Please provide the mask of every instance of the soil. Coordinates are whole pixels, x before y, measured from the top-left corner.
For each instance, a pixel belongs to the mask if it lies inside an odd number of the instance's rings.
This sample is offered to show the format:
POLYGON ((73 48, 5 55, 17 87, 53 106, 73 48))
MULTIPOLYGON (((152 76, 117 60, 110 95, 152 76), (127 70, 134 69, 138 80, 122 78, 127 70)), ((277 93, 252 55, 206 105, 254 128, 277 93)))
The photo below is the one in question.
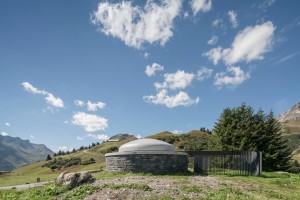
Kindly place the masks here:
POLYGON ((220 180, 216 178, 208 176, 191 176, 180 178, 164 176, 133 176, 135 177, 113 178, 115 179, 101 180, 97 181, 92 185, 97 185, 101 188, 93 194, 85 198, 85 200, 99 200, 103 199, 107 200, 112 199, 156 199, 165 198, 169 197, 177 199, 197 199, 202 198, 207 196, 207 192, 216 190, 225 185, 229 184, 229 181, 220 180), (105 187, 100 187, 106 184, 106 185, 117 184, 139 184, 148 185, 152 190, 150 191, 146 191, 139 189, 122 188, 118 189, 112 189, 105 187))

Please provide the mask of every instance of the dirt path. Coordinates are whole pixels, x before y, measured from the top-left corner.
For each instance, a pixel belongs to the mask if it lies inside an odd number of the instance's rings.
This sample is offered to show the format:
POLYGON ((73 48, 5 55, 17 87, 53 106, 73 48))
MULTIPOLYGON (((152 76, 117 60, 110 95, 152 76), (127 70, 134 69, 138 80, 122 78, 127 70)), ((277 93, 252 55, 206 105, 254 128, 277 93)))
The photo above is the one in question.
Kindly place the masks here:
POLYGON ((205 192, 216 190, 220 188, 221 184, 226 182, 213 177, 205 176, 192 176, 188 177, 178 178, 159 176, 155 177, 141 176, 136 176, 134 177, 116 178, 114 179, 97 181, 94 185, 98 185, 100 186, 107 185, 107 187, 100 189, 93 194, 85 198, 85 200, 118 199, 158 199, 158 197, 170 197, 182 199, 183 198, 196 199, 206 197, 207 193, 205 192), (144 185, 149 186, 150 190, 145 191, 141 189, 131 188, 128 186, 129 184, 144 185), (122 184, 126 186, 118 189, 114 188, 110 188, 109 186, 118 185, 122 184))

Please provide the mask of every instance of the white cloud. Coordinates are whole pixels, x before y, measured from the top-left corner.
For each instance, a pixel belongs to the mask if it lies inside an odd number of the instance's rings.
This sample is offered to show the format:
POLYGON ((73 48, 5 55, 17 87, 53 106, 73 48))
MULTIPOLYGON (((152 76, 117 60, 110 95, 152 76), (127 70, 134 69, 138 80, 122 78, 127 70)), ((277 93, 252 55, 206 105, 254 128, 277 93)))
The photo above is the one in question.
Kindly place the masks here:
POLYGON ((187 12, 185 12, 183 16, 184 18, 188 18, 189 17, 189 13, 187 12))
POLYGON ((88 114, 83 112, 79 112, 75 114, 74 113, 72 120, 72 122, 75 126, 76 125, 84 127, 85 131, 90 132, 94 132, 100 130, 105 130, 108 126, 108 120, 105 118, 95 115, 88 114))
POLYGON ((180 130, 175 129, 177 130, 173 130, 172 133, 177 134, 184 132, 180 130))
POLYGON ((230 66, 228 67, 227 67, 225 72, 221 72, 216 74, 215 76, 215 80, 214 85, 218 86, 220 88, 224 86, 227 86, 234 87, 241 84, 242 83, 246 80, 250 78, 250 73, 246 72, 245 72, 239 67, 230 66))
POLYGON ((62 108, 64 107, 64 103, 63 103, 62 99, 54 97, 51 93, 48 93, 46 97, 45 98, 47 103, 55 107, 62 108))
POLYGON ((239 62, 246 62, 248 63, 255 60, 259 60, 264 59, 263 54, 271 50, 273 42, 273 39, 275 28, 272 23, 273 22, 268 21, 260 25, 257 25, 253 27, 247 27, 243 30, 237 34, 230 48, 224 49, 220 47, 215 48, 203 54, 203 55, 208 57, 215 65, 222 59, 226 65, 230 65, 235 64, 239 62))
POLYGON ((5 132, 1 132, 0 135, 3 136, 8 136, 9 134, 5 132))
POLYGON ((134 135, 136 138, 141 139, 143 137, 140 135, 134 135))
POLYGON ((9 122, 5 122, 5 125, 8 127, 10 127, 10 123, 9 122))
POLYGON ((165 79, 163 83, 158 83, 157 81, 154 85, 158 90, 165 89, 169 89, 174 90, 179 89, 183 89, 190 85, 192 83, 192 79, 193 81, 195 75, 191 73, 187 73, 182 70, 177 70, 177 72, 175 73, 168 73, 164 74, 164 79, 165 79))
POLYGON ((196 78, 197 80, 202 81, 205 79, 210 78, 212 75, 213 69, 210 69, 206 67, 202 67, 197 71, 196 78))
POLYGON ((62 108, 64 108, 64 104, 61 98, 54 97, 54 95, 44 90, 40 90, 34 87, 29 83, 27 82, 23 82, 22 84, 25 90, 31 93, 35 94, 39 94, 45 96, 45 99, 47 103, 55 107, 62 108))
POLYGON ((90 101, 88 101, 87 106, 87 110, 90 111, 97 111, 98 109, 102 109, 107 105, 105 103, 101 102, 93 103, 90 101))
POLYGON ((75 100, 74 103, 77 107, 83 107, 85 104, 83 101, 79 100, 75 100))
POLYGON ((275 0, 264 0, 260 5, 259 3, 258 8, 264 11, 265 11, 270 7, 277 1, 275 0))
POLYGON ((203 12, 207 12, 211 10, 212 6, 212 4, 211 0, 192 0, 191 5, 192 11, 193 9, 193 14, 196 15, 197 13, 202 11, 203 12))
POLYGON ((36 138, 32 135, 29 135, 29 138, 34 139, 32 138, 36 138))
POLYGON ((144 58, 147 59, 148 58, 150 54, 147 52, 144 53, 144 58))
POLYGON ((209 60, 211 60, 214 64, 214 65, 218 64, 221 59, 222 59, 224 55, 222 47, 217 47, 215 48, 214 48, 207 52, 203 54, 203 56, 207 56, 209 60))
POLYGON ((208 43, 207 41, 208 45, 215 45, 216 44, 218 40, 218 36, 214 35, 213 35, 209 41, 208 39, 208 43))
POLYGON ((144 96, 143 99, 148 102, 151 103, 158 105, 164 105, 168 107, 169 108, 171 108, 179 106, 191 106, 191 105, 199 103, 199 97, 198 97, 195 99, 191 99, 188 95, 187 93, 181 91, 175 95, 173 96, 169 96, 167 90, 163 89, 164 90, 160 90, 155 96, 152 95, 148 96, 144 96))
POLYGON ((48 93, 46 91, 42 90, 40 90, 34 87, 28 82, 23 82, 22 84, 25 90, 31 93, 36 94, 47 95, 48 93))
POLYGON ((75 148, 72 147, 68 148, 70 147, 64 146, 58 146, 57 148, 58 150, 66 152, 67 151, 71 151, 75 148))
POLYGON ((229 20, 231 24, 232 27, 235 28, 238 26, 237 15, 238 14, 234 11, 232 10, 231 9, 228 13, 229 20))
POLYGON ((109 136, 105 134, 95 134, 97 135, 93 134, 87 134, 87 137, 89 137, 100 140, 105 141, 109 139, 109 136))
POLYGON ((151 65, 146 66, 146 70, 145 71, 146 75, 150 77, 155 75, 155 72, 158 71, 163 71, 164 69, 164 67, 156 63, 154 63, 151 65))
POLYGON ((98 10, 93 13, 91 20, 93 24, 100 26, 100 29, 104 34, 121 39, 126 45, 140 49, 144 43, 152 44, 158 42, 162 47, 173 35, 173 21, 175 17, 179 15, 182 3, 182 0, 162 0, 160 4, 158 4, 151 0, 147 0, 147 1, 144 7, 135 6, 129 1, 124 1, 115 4, 107 2, 102 2, 98 4, 98 10))
POLYGON ((215 27, 217 27, 222 26, 223 22, 223 20, 219 18, 217 19, 216 19, 212 22, 212 26, 215 27))
POLYGON ((84 138, 85 137, 76 136, 76 140, 83 140, 84 138))
POLYGON ((64 123, 65 124, 69 124, 69 121, 65 120, 64 123))

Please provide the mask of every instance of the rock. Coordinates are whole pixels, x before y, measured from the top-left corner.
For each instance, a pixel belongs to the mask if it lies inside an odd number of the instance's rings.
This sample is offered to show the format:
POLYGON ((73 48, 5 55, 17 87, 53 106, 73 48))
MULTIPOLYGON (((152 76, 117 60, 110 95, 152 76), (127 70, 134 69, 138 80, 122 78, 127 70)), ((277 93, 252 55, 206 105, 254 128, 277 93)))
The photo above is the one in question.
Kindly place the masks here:
POLYGON ((295 120, 300 119, 300 102, 296 104, 292 106, 293 107, 286 112, 278 116, 277 119, 280 122, 284 122, 291 121, 295 120))
POLYGON ((79 173, 73 172, 64 172, 60 174, 56 180, 56 183, 60 185, 64 185, 73 188, 86 183, 90 183, 95 181, 95 178, 88 172, 77 172, 79 173))

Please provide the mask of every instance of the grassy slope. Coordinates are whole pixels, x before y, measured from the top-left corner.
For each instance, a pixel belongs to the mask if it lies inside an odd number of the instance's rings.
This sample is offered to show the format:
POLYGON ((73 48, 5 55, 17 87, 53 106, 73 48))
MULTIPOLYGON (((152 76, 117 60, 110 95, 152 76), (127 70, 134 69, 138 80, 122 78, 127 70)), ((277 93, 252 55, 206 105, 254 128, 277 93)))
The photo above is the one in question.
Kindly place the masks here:
POLYGON ((108 142, 95 146, 90 149, 84 150, 69 154, 70 155, 57 156, 63 158, 80 157, 83 161, 91 158, 95 159, 96 163, 88 165, 77 165, 66 168, 68 169, 64 169, 57 171, 53 171, 45 167, 43 169, 42 165, 46 163, 46 161, 37 162, 32 164, 21 167, 14 170, 11 173, 3 175, 0 175, 0 186, 8 186, 13 185, 24 184, 28 182, 31 183, 35 183, 37 178, 40 178, 42 182, 50 180, 54 180, 58 175, 64 171, 71 171, 73 172, 84 171, 105 170, 105 154, 111 147, 116 146, 118 147, 123 144, 128 142, 133 139, 129 139, 118 142, 108 142))
POLYGON ((213 176, 216 178, 211 178, 212 182, 208 181, 210 179, 205 179, 208 186, 206 187, 191 182, 190 178, 195 176, 187 175, 177 175, 157 176, 138 174, 109 173, 101 172, 101 180, 110 179, 114 178, 117 181, 112 185, 97 186, 87 185, 79 187, 74 190, 68 190, 65 188, 52 185, 44 187, 18 191, 13 190, 5 191, 0 191, 0 199, 40 199, 42 195, 46 199, 56 199, 56 197, 64 199, 82 199, 87 195, 97 191, 100 192, 104 188, 108 189, 109 193, 113 193, 113 190, 118 190, 120 196, 126 197, 127 193, 133 190, 143 190, 147 195, 147 199, 173 199, 168 195, 164 195, 156 192, 155 190, 151 193, 152 188, 147 184, 119 184, 118 181, 125 177, 132 176, 149 176, 158 180, 162 178, 173 180, 177 187, 176 191, 178 195, 178 199, 189 199, 182 194, 194 193, 199 194, 199 199, 211 200, 236 199, 275 199, 279 200, 284 199, 300 199, 300 180, 299 175, 284 173, 265 173, 261 176, 257 177, 245 176, 213 176))
POLYGON ((293 149, 293 154, 294 154, 293 158, 299 161, 300 161, 300 120, 296 120, 294 121, 290 121, 283 123, 281 123, 284 128, 284 137, 286 137, 288 141, 288 145, 293 149))

